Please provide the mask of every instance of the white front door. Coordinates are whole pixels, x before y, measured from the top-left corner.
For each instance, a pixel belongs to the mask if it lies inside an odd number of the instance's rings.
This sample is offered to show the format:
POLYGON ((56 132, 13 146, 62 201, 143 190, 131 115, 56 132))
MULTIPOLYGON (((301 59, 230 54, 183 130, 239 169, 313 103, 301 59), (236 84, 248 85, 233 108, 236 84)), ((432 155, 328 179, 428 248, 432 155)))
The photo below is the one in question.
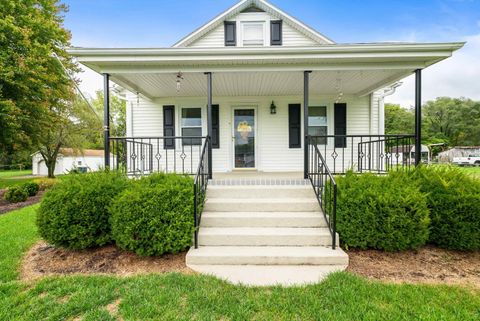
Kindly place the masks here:
POLYGON ((255 108, 251 107, 233 108, 233 145, 234 169, 256 169, 256 113, 255 108))

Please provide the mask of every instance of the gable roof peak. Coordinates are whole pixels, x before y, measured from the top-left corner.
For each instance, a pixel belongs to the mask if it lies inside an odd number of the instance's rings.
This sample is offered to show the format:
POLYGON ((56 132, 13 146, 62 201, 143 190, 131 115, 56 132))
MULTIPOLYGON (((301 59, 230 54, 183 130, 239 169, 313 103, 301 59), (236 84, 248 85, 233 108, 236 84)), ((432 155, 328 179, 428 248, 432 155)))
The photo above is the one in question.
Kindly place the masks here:
POLYGON ((291 16, 272 4, 265 0, 242 0, 219 15, 201 27, 191 33, 173 45, 173 47, 185 47, 191 44, 216 27, 221 24, 226 20, 230 19, 235 16, 252 7, 272 15, 283 20, 288 24, 302 33, 306 36, 316 41, 320 44, 336 44, 332 40, 291 16))

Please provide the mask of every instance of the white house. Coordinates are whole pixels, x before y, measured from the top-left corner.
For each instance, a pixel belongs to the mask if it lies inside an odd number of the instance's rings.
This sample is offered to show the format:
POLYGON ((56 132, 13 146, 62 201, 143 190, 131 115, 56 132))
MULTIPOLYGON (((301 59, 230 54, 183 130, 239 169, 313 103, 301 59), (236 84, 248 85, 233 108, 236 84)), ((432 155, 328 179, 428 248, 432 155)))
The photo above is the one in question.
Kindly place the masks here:
POLYGON ((187 255, 187 264, 195 270, 214 274, 233 281, 252 284, 297 283, 316 281, 327 272, 345 268, 349 257, 338 247, 339 239, 336 230, 336 207, 324 204, 336 204, 335 175, 350 170, 384 172, 396 166, 388 150, 394 147, 415 144, 420 151, 421 133, 421 76, 424 69, 449 57, 465 43, 337 43, 264 0, 242 0, 168 48, 70 48, 69 52, 81 63, 104 76, 105 114, 109 113, 110 81, 123 87, 127 106, 127 137, 110 137, 109 117, 105 117, 105 148, 115 155, 115 160, 105 159, 106 166, 125 169, 129 175, 143 175, 158 171, 192 174, 195 178, 195 208, 192 217, 196 227, 194 246, 187 255), (399 80, 415 73, 416 132, 384 135, 384 97, 394 92, 399 80), (207 199, 202 214, 200 201, 207 199))
MULTIPOLYGON (((104 167, 104 150, 92 150, 88 149, 80 151, 69 148, 62 148, 59 153, 55 168, 55 175, 66 174, 75 169, 88 172, 92 171, 96 171, 104 167)), ((32 175, 47 176, 48 172, 45 162, 40 152, 37 152, 32 155, 32 175)))
MULTIPOLYGON (((102 74, 128 90, 127 137, 208 136, 208 86, 212 86, 211 134, 213 151, 213 172, 228 172, 240 169, 252 169, 269 172, 304 171, 304 137, 306 133, 313 135, 384 135, 384 116, 383 97, 398 80, 451 56, 452 52, 462 47, 464 43, 384 43, 338 44, 277 8, 263 0, 243 0, 179 41, 170 48, 73 48, 69 51, 83 64, 102 74), (306 95, 309 108, 304 110, 306 95)), ((135 162, 129 157, 130 171, 179 169, 184 162, 190 170, 190 159, 199 153, 195 147, 190 155, 190 143, 176 139, 165 145, 163 140, 146 142, 153 153, 143 155, 145 164, 138 157, 135 162), (180 159, 186 153, 185 160, 180 159)), ((346 168, 358 166, 357 150, 354 145, 354 155, 346 151, 343 161, 346 168)), ((333 153, 334 137, 321 140, 327 143, 327 156, 333 153)), ((337 147, 349 144, 337 139, 337 147)), ((195 140, 194 147, 201 141, 195 140)))

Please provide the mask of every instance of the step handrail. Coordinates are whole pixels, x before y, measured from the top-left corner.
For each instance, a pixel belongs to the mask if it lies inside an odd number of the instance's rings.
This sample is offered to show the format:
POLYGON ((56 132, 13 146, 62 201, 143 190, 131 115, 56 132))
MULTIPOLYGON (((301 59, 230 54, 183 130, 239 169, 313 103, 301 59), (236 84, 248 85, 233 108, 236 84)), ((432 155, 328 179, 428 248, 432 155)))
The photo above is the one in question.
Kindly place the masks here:
POLYGON ((326 162, 316 143, 312 141, 312 137, 307 135, 307 143, 309 147, 310 153, 309 152, 310 159, 307 170, 307 176, 311 183, 327 224, 332 237, 332 249, 336 250, 336 221, 337 199, 337 184, 333 175, 328 167, 326 162))
POLYGON ((198 168, 194 180, 194 198, 193 202, 194 208, 194 246, 196 250, 198 247, 198 232, 200 224, 202 211, 206 198, 206 193, 208 186, 209 179, 210 175, 209 170, 209 159, 207 153, 210 145, 210 137, 207 137, 203 145, 201 153, 198 168))

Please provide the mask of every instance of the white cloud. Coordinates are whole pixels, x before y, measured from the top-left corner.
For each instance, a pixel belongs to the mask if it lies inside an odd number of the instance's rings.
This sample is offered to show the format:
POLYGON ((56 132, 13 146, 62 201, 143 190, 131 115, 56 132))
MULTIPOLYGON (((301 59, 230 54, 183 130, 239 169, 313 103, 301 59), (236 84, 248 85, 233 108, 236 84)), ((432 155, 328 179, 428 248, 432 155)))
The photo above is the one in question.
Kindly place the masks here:
MULTIPOLYGON (((468 42, 463 48, 454 53, 452 57, 444 61, 438 63, 424 70, 422 74, 422 101, 432 100, 439 96, 460 97, 465 97, 480 101, 480 34, 472 36, 464 37, 463 40, 468 42)), ((405 107, 414 106, 414 76, 409 76, 403 80, 403 85, 399 88, 395 94, 386 98, 386 102, 398 103, 405 107)))

